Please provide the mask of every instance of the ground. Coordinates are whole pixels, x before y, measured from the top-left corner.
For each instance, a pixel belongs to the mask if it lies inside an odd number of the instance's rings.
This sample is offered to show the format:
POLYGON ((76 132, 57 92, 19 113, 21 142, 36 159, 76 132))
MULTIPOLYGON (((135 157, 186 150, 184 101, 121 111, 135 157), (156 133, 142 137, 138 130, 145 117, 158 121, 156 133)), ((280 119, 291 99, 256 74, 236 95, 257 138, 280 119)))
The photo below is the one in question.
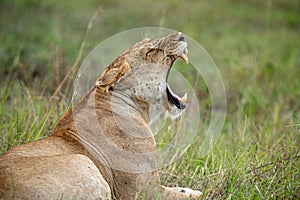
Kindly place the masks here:
MULTIPOLYGON (((208 155, 199 155, 198 149, 203 132, 209 121, 209 114, 202 116, 203 122, 195 141, 181 158, 160 172, 162 183, 169 186, 179 185, 201 190, 207 199, 300 199, 300 156, 299 152, 300 136, 300 39, 300 2, 295 0, 244 1, 240 0, 170 1, 156 2, 143 0, 138 3, 131 1, 105 1, 99 2, 95 0, 64 2, 55 0, 50 2, 43 0, 17 1, 1 0, 0 5, 0 44, 0 81, 1 85, 0 104, 1 121, 0 130, 0 154, 15 146, 44 137, 53 130, 58 120, 70 105, 70 101, 76 69, 87 54, 97 44, 112 35, 131 28, 150 26, 165 27, 184 32, 199 42, 211 56, 221 73, 225 86, 227 98, 227 115, 221 135, 208 155), (98 7, 94 20, 91 19, 98 7)), ((203 111, 210 112, 210 101, 205 82, 201 81, 197 84, 203 111)), ((187 77, 193 79, 192 74, 183 70, 187 77)), ((175 68, 181 69, 179 63, 175 68)))

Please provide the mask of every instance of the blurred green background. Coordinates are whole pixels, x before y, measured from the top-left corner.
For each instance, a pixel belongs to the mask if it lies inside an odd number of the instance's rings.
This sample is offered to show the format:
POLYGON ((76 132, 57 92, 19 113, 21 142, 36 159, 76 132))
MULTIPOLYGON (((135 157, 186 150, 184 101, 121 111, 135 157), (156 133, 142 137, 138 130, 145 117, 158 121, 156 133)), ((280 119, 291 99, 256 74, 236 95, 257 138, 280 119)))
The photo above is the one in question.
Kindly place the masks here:
MULTIPOLYGON (((264 1, 254 0, 223 0, 186 1, 172 0, 157 2, 147 0, 135 1, 108 0, 104 1, 88 0, 84 1, 32 0, 0 0, 0 76, 1 90, 0 111, 1 115, 0 152, 3 152, 14 146, 43 137, 53 130, 58 119, 68 109, 75 72, 67 74, 76 61, 83 40, 85 45, 82 58, 100 42, 113 35, 128 29, 148 26, 163 27, 184 32, 199 42, 207 51, 218 66, 224 81, 227 95, 227 116, 222 134, 213 151, 205 158, 197 157, 197 140, 184 157, 161 174, 163 183, 167 185, 177 184, 184 185, 203 190, 206 198, 245 198, 266 199, 270 198, 289 199, 300 198, 299 146, 300 106, 300 2, 296 0, 268 0, 264 1), (88 35, 86 35, 88 22, 97 8, 99 12, 88 35), (57 89, 65 78, 62 87, 57 89)), ((209 105, 208 92, 202 86, 201 99, 209 105)))

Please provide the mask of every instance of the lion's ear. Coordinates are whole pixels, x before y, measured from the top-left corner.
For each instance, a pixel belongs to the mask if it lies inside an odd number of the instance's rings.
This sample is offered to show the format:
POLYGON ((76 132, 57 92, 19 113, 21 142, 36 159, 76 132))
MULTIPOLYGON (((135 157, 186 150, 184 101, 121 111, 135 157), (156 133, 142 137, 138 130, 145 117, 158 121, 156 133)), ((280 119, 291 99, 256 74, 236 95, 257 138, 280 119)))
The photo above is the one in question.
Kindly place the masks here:
POLYGON ((109 88, 111 87, 121 80, 121 78, 122 78, 130 73, 131 69, 130 65, 125 60, 125 62, 118 65, 118 64, 107 67, 100 77, 96 82, 96 86, 98 87, 102 87, 104 90, 108 92, 109 88))

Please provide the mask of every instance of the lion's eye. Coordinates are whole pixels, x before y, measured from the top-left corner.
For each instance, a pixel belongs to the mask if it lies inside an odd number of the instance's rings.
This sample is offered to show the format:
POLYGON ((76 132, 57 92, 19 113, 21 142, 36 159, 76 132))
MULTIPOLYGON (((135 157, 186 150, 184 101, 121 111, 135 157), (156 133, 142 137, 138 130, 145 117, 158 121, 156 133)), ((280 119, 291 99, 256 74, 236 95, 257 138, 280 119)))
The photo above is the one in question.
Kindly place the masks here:
POLYGON ((149 50, 146 54, 146 57, 149 58, 151 58, 153 53, 154 49, 149 50))

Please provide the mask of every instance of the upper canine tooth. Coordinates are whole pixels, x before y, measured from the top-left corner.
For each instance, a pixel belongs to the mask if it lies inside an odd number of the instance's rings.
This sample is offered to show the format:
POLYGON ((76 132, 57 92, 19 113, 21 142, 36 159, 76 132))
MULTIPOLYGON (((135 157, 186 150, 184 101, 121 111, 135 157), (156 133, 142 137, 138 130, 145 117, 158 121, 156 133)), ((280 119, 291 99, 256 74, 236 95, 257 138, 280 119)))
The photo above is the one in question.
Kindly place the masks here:
POLYGON ((187 101, 187 94, 186 92, 182 98, 181 96, 181 102, 186 103, 187 101))
POLYGON ((180 55, 179 57, 181 57, 188 65, 188 59, 187 55, 183 53, 183 54, 180 55))

